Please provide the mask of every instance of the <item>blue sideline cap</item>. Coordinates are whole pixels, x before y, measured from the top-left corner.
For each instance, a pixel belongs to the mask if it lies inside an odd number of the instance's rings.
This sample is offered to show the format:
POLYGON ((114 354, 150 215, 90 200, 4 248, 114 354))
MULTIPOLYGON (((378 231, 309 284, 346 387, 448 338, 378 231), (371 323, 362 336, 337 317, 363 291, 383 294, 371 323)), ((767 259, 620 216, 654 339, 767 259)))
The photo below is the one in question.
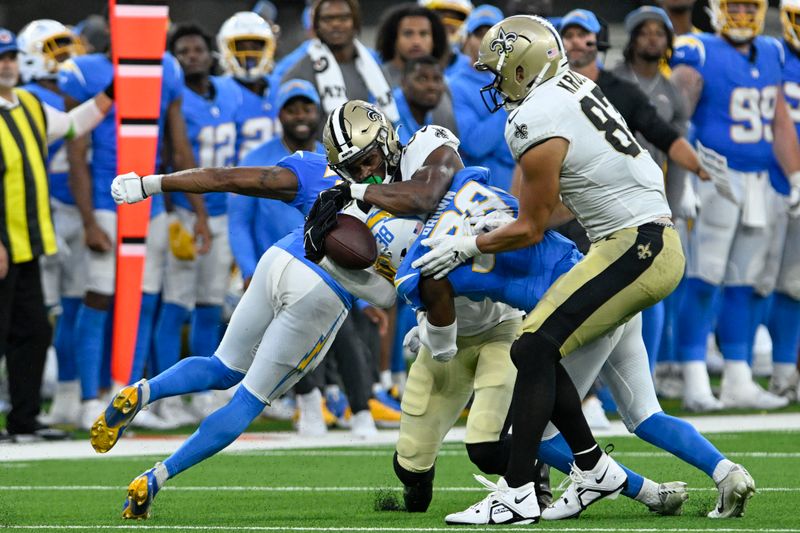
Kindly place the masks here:
POLYGON ((597 34, 601 31, 601 26, 595 14, 589 10, 581 9, 575 9, 566 14, 561 20, 558 32, 563 33, 568 26, 578 26, 589 32, 597 34))
POLYGON ((489 5, 482 5, 475 8, 466 20, 466 26, 467 34, 471 34, 481 27, 484 26, 493 26, 501 21, 505 18, 503 12, 495 6, 489 5))
POLYGON ((277 109, 281 110, 288 101, 296 97, 305 97, 316 105, 320 105, 319 95, 313 84, 306 80, 298 79, 291 79, 280 85, 277 96, 277 109))
POLYGON ((662 23, 669 31, 673 31, 673 26, 666 12, 661 8, 653 6, 643 6, 630 12, 625 18, 624 23, 626 32, 630 34, 642 23, 649 20, 654 20, 662 23))
POLYGON ((16 52, 19 50, 17 46, 16 36, 10 31, 4 28, 0 28, 0 54, 4 54, 8 52, 16 52))

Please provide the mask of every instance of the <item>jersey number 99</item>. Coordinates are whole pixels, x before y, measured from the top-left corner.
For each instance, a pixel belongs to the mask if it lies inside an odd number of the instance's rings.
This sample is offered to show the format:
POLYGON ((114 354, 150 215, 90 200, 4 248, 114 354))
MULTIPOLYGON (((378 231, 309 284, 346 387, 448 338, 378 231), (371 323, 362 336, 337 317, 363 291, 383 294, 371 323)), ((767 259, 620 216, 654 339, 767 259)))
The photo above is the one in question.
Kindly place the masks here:
POLYGON ((777 86, 767 86, 760 90, 752 87, 738 87, 731 93, 730 106, 730 117, 732 121, 741 123, 730 125, 730 136, 732 141, 744 144, 757 143, 762 141, 773 142, 772 121, 775 113, 777 90, 777 86))

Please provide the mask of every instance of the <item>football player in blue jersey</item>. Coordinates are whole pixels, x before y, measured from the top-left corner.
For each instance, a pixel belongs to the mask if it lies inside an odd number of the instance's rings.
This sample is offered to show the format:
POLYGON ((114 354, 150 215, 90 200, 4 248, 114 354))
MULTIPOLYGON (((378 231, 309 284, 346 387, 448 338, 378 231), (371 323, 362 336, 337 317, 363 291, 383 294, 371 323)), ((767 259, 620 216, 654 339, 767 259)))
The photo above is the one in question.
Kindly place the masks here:
MULTIPOLYGON (((82 220, 88 255, 85 295, 77 313, 74 333, 76 358, 81 384, 82 405, 79 426, 87 430, 101 407, 98 397, 100 385, 110 386, 110 378, 101 369, 110 356, 107 340, 110 310, 115 287, 116 206, 105 192, 116 174, 116 141, 115 110, 113 106, 102 122, 89 135, 76 138, 67 142, 67 152, 70 171, 69 184, 82 220), (87 157, 91 145, 91 158, 87 157)), ((76 57, 63 63, 60 68, 58 80, 60 90, 64 93, 66 107, 71 108, 88 99, 113 81, 113 68, 108 49, 96 53, 76 57)))
MULTIPOLYGON (((490 185, 487 171, 479 167, 468 167, 456 175, 449 191, 409 248, 394 278, 398 293, 417 309, 426 311, 419 327, 419 335, 434 360, 446 362, 457 354, 455 329, 443 336, 446 324, 459 324, 454 297, 464 296, 478 303, 486 298, 526 311, 533 309, 552 284, 581 260, 582 256, 572 242, 552 231, 546 231, 543 240, 536 245, 511 252, 480 256, 455 269, 443 281, 423 276, 412 264, 426 252, 425 240, 444 234, 467 234, 491 230, 511 221, 518 213, 518 199, 490 185), (477 231, 471 227, 480 222, 477 231)), ((562 362, 581 395, 585 395, 599 373, 612 390, 627 428, 641 438, 673 454, 704 472, 715 481, 719 490, 718 507, 708 515, 715 518, 740 516, 754 489, 753 480, 744 468, 729 461, 688 423, 663 413, 658 403, 650 374, 646 350, 641 335, 641 318, 635 319, 567 356, 562 362)), ((626 472, 628 477, 623 493, 644 503, 657 512, 677 512, 686 496, 684 484, 669 484, 659 487, 634 473, 626 472), (676 494, 684 494, 665 507, 665 500, 676 494)), ((565 441, 552 426, 545 433, 538 457, 567 473, 574 458, 565 441)), ((595 500, 597 494, 577 493, 571 487, 555 504, 541 513, 544 519, 574 518, 595 500)), ((487 523, 483 508, 477 506, 447 517, 448 523, 487 523)), ((489 444, 484 453, 505 466, 511 448, 503 440, 489 444)), ((407 453, 398 442, 398 455, 407 453)), ((494 484, 484 480, 487 487, 494 491, 494 484)), ((493 515, 495 523, 503 519, 493 515)), ((507 509, 498 514, 515 512, 507 509)))
MULTIPOLYGON (((203 196, 190 194, 186 196, 197 218, 193 229, 194 239, 186 238, 188 234, 183 225, 174 213, 166 213, 164 199, 156 196, 151 203, 150 219, 146 241, 146 250, 142 283, 142 299, 134 359, 129 382, 134 383, 143 377, 145 367, 152 351, 152 340, 168 254, 180 257, 188 250, 194 249, 198 255, 206 254, 212 241, 203 196)), ((166 51, 162 59, 162 79, 159 121, 159 133, 156 169, 169 168, 175 170, 182 170, 196 167, 193 151, 188 139, 182 110, 183 92, 185 87, 183 73, 177 59, 166 51)), ((136 425, 156 429, 177 426, 179 421, 172 417, 166 421, 151 411, 136 420, 136 425)))
POLYGON ((762 35, 767 0, 712 0, 710 4, 713 24, 718 34, 681 35, 676 41, 671 62, 673 68, 672 81, 684 92, 701 156, 704 162, 715 161, 719 170, 711 174, 713 183, 697 183, 702 208, 689 240, 686 289, 678 329, 679 352, 684 361, 684 405, 691 410, 705 411, 728 407, 774 408, 786 406, 787 400, 766 391, 754 382, 749 364, 754 306, 754 286, 766 260, 773 223, 768 169, 776 156, 794 189, 800 191, 800 154, 796 133, 781 88, 784 48, 774 39, 762 35), (717 318, 717 334, 725 361, 720 400, 712 396, 705 364, 706 340, 717 318), (715 300, 722 299, 719 315, 715 318, 715 300))
MULTIPOLYGON (((247 287, 252 279, 259 257, 271 246, 303 223, 304 217, 298 209, 278 200, 233 194, 229 198, 229 232, 232 251, 247 287)), ((319 98, 313 84, 304 80, 290 80, 280 85, 276 103, 283 134, 259 145, 249 152, 240 163, 241 166, 270 166, 297 151, 324 153, 323 145, 315 139, 320 122, 319 109, 319 98)))
MULTIPOLYGON (((47 306, 61 309, 56 326, 53 342, 58 362, 58 380, 50 411, 40 419, 46 424, 77 424, 80 410, 80 389, 74 351, 74 329, 77 312, 84 293, 87 255, 80 215, 67 182, 69 169, 64 141, 60 139, 49 145, 47 166, 51 209, 55 230, 59 240, 59 254, 41 257, 42 284, 47 306)), ((42 19, 30 22, 18 35, 20 73, 24 83, 22 87, 57 110, 65 111, 64 98, 58 87, 57 74, 59 63, 81 54, 82 48, 74 35, 62 24, 54 20, 42 19)))
MULTIPOLYGON (((168 478, 223 449, 239 435, 270 401, 279 396, 320 363, 347 313, 355 295, 383 308, 392 305, 396 296, 389 282, 372 270, 346 271, 327 261, 324 268, 304 256, 304 227, 299 227, 270 248, 260 260, 250 285, 238 306, 213 357, 188 357, 153 379, 124 388, 95 423, 90 441, 98 452, 108 451, 142 407, 160 398, 211 389, 226 389, 242 381, 230 403, 205 419, 194 435, 172 456, 132 481, 123 513, 126 518, 147 518, 154 496, 168 478), (337 280, 327 271, 337 271, 337 280)), ((324 207, 316 203, 319 193, 340 179, 322 154, 297 152, 270 167, 209 168, 141 178, 133 173, 119 176, 111 189, 116 202, 134 203, 159 192, 236 192, 281 200, 305 213, 324 207)), ((351 100, 336 110, 345 123, 360 125, 335 134, 346 139, 345 144, 335 148, 338 172, 357 182, 370 177, 373 184, 394 178, 400 166, 401 147, 386 116, 371 104, 351 100)), ((383 208, 410 212, 430 206, 432 202, 411 198, 398 199, 395 193, 421 192, 428 197, 446 192, 452 174, 432 175, 431 170, 450 166, 459 160, 447 136, 431 136, 433 141, 414 157, 408 157, 411 168, 425 167, 412 180, 407 168, 406 180, 388 187, 393 191, 383 191, 383 208)), ((344 194, 341 187, 333 193, 344 194)))
MULTIPOLYGON (((227 212, 227 197, 224 193, 205 194, 204 199, 212 241, 208 253, 198 256, 190 249, 181 258, 168 254, 161 307, 154 334, 158 341, 153 348, 156 355, 156 372, 161 372, 172 366, 180 357, 181 337, 181 326, 191 314, 190 348, 193 355, 210 356, 219 339, 222 309, 232 258, 228 241, 227 212)), ((212 40, 199 27, 191 25, 178 25, 170 35, 169 50, 177 59, 183 71, 186 85, 183 89, 182 109, 188 137, 197 163, 202 167, 231 166, 236 162, 236 131, 235 118, 241 98, 240 87, 231 77, 211 76, 212 56, 212 40)), ((177 193, 170 196, 175 206, 175 214, 186 228, 192 228, 198 216, 185 194, 177 193)), ((188 422, 179 402, 172 400, 162 406, 161 415, 177 417, 188 422)))
MULTIPOLYGON (((769 170, 773 187, 777 192, 775 207, 776 215, 775 234, 764 274, 755 289, 762 297, 758 307, 765 308, 758 321, 767 324, 772 341, 772 353, 773 365, 769 391, 796 401, 798 397, 798 385, 797 356, 800 343, 800 261, 800 211, 797 207, 797 197, 793 198, 791 184, 776 161, 769 170), (790 204, 794 204, 793 209, 787 209, 790 204), (771 292, 773 297, 767 298, 771 292)), ((781 0, 781 21, 783 29, 783 45, 785 60, 783 71, 783 94, 796 128, 800 135, 800 0, 781 0)))
POLYGON ((279 126, 274 100, 279 79, 270 80, 269 75, 273 68, 276 43, 270 24, 259 15, 253 12, 238 12, 228 19, 221 26, 217 36, 217 46, 219 51, 221 65, 225 73, 231 76, 241 87, 241 100, 236 116, 237 133, 236 152, 238 161, 242 161, 249 151, 277 135, 279 126))

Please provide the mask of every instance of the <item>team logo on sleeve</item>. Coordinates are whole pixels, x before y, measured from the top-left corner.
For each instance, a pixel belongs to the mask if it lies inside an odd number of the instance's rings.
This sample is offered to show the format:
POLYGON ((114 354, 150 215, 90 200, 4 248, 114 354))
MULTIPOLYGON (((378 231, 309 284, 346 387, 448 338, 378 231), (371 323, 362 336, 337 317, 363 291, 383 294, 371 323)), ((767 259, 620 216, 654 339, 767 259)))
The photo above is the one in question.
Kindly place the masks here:
POLYGON ((527 124, 518 124, 514 123, 515 130, 514 135, 515 138, 523 140, 528 138, 528 128, 527 124))
POLYGON ((498 36, 498 37, 491 42, 490 46, 490 50, 497 52, 500 55, 507 54, 513 51, 512 43, 518 40, 518 35, 513 32, 506 33, 501 27, 498 36))
POLYGON ((442 128, 434 127, 435 136, 439 138, 447 139, 448 135, 446 131, 442 128))

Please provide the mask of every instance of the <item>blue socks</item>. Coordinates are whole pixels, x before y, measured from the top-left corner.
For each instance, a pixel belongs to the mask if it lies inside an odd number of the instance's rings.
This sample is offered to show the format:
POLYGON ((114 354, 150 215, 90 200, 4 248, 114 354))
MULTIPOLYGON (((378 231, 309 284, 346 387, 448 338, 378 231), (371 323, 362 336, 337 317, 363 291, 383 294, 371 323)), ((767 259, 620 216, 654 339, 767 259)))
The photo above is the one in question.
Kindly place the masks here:
POLYGON ((773 362, 794 364, 797 360, 798 349, 800 345, 800 302, 783 293, 775 293, 771 311, 767 322, 773 344, 773 362))
POLYGON ((81 303, 81 299, 72 297, 62 297, 61 301, 62 313, 58 319, 55 332, 53 344, 56 351, 58 367, 58 382, 72 381, 78 378, 78 373, 76 359, 74 340, 74 335, 77 316, 81 303))
POLYGON ((197 305, 192 316, 190 347, 192 354, 196 356, 209 356, 213 355, 220 341, 220 331, 222 316, 222 306, 201 305, 197 305))
POLYGON ((644 440, 676 456, 682 460, 701 470, 709 476, 713 477, 714 470, 718 463, 726 458, 688 422, 659 412, 649 417, 637 427, 634 433, 644 440))
POLYGON ((754 333, 752 322, 752 308, 754 292, 753 287, 741 286, 733 286, 723 288, 723 304, 720 310, 717 328, 720 348, 725 360, 736 361, 749 361, 752 345, 751 329, 754 333))
POLYGON ((154 378, 147 381, 150 388, 149 402, 153 402, 162 398, 202 391, 227 389, 240 382, 245 374, 226 367, 215 355, 211 357, 187 357, 154 378))
POLYGON ((683 278, 675 291, 662 301, 664 305, 664 323, 657 361, 667 363, 673 363, 678 361, 677 346, 678 324, 681 308, 686 287, 686 278, 683 278))
MULTIPOLYGON (((222 450, 235 440, 263 410, 265 404, 253 395, 244 387, 240 386, 229 403, 205 419, 194 433, 177 451, 163 462, 166 467, 170 477, 174 476, 222 450)), ((208 358, 193 358, 195 359, 208 360, 208 358)))
POLYGON ((715 317, 715 298, 720 288, 695 278, 688 278, 686 282, 686 288, 678 319, 678 343, 679 356, 682 362, 699 361, 705 361, 707 336, 711 330, 715 317))
POLYGON ((643 310, 642 315, 642 335, 649 361, 650 373, 653 374, 658 356, 665 319, 665 307, 663 302, 658 302, 652 306, 643 310))
MULTIPOLYGON (((544 462, 566 474, 570 473, 571 465, 574 461, 572 452, 563 436, 559 433, 551 439, 541 441, 538 456, 539 460, 544 462)), ((631 498, 635 498, 640 491, 644 481, 643 477, 619 463, 628 476, 628 481, 627 486, 623 489, 622 494, 631 498)))
POLYGON ((157 341, 153 347, 156 362, 154 373, 159 374, 170 368, 178 362, 181 352, 181 343, 183 326, 190 312, 184 307, 171 303, 163 303, 154 334, 157 341))
POLYGON ((95 309, 81 304, 77 314, 75 330, 76 343, 75 341, 76 360, 81 382, 82 400, 96 399, 98 395, 102 358, 105 347, 105 328, 109 315, 108 311, 95 309))
POLYGON ((159 300, 159 294, 142 293, 142 296, 139 321, 135 349, 134 358, 129 380, 131 384, 141 379, 144 375, 144 369, 150 354, 152 337, 159 300))

